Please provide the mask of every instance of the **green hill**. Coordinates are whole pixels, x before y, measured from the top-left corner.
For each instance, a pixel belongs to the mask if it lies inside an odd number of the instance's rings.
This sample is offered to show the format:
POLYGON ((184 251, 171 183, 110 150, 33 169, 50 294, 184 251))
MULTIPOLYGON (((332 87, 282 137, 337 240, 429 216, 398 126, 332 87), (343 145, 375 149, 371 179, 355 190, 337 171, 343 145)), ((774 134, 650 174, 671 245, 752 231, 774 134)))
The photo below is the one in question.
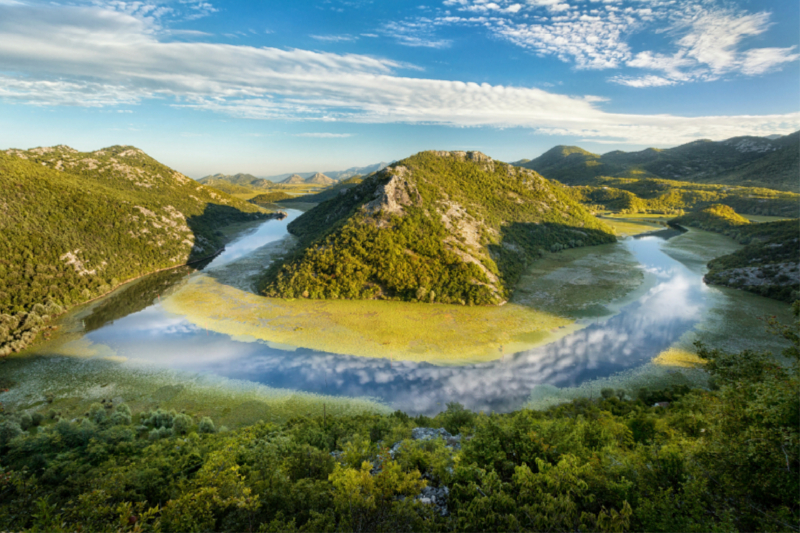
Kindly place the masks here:
POLYGON ((779 191, 772 189, 695 183, 651 178, 630 178, 598 177, 593 180, 593 186, 573 186, 569 191, 577 200, 598 210, 605 210, 627 214, 642 213, 679 214, 688 211, 706 208, 714 204, 723 204, 733 208, 736 212, 751 215, 763 215, 789 217, 797 217, 800 195, 791 192, 779 191))
POLYGON ((51 315, 60 313, 63 308, 89 300, 108 291, 125 281, 157 270, 176 266, 214 254, 225 244, 217 228, 226 224, 269 217, 266 211, 203 185, 159 163, 134 147, 116 146, 83 154, 63 145, 51 148, 0 151, 0 278, 0 353, 6 354, 25 345, 51 315))
POLYGON ((276 191, 272 192, 264 193, 258 195, 254 197, 249 200, 250 203, 259 204, 272 204, 276 202, 293 198, 294 197, 282 191, 276 191))
POLYGON ((331 186, 318 193, 292 197, 288 195, 286 199, 280 200, 281 204, 290 205, 293 203, 320 203, 336 197, 343 191, 347 190, 361 183, 364 180, 359 176, 353 176, 331 186))
POLYGON ((770 188, 789 191, 800 192, 800 132, 774 139, 765 137, 738 137, 719 142, 700 140, 665 150, 651 148, 637 152, 616 151, 601 155, 590 153, 578 147, 558 146, 521 166, 537 171, 549 179, 555 179, 569 185, 591 185, 594 179, 601 176, 634 178, 639 177, 650 177, 694 183, 713 183, 770 188))
POLYGON ((686 226, 697 227, 701 229, 723 233, 734 231, 740 226, 751 224, 749 220, 743 217, 727 205, 718 204, 714 204, 708 207, 672 220, 671 223, 686 226))
POLYGON ((233 175, 217 174, 204 177, 197 181, 204 185, 213 187, 228 193, 229 194, 248 193, 258 189, 268 189, 273 187, 274 183, 268 180, 244 173, 240 173, 233 175))
POLYGON ((748 243, 744 248, 733 253, 713 260, 708 265, 709 271, 704 278, 707 283, 722 285, 745 290, 769 297, 788 302, 800 299, 800 220, 792 220, 750 225, 740 228, 736 236, 741 242, 748 243))
POLYGON ((497 304, 505 301, 526 264, 546 251, 614 241, 612 230, 592 216, 558 184, 550 182, 534 172, 496 161, 478 152, 439 152, 427 151, 398 162, 367 179, 363 183, 315 207, 289 225, 289 231, 301 239, 299 247, 284 260, 273 263, 266 272, 259 288, 267 296, 358 299, 381 298, 450 303, 497 304))

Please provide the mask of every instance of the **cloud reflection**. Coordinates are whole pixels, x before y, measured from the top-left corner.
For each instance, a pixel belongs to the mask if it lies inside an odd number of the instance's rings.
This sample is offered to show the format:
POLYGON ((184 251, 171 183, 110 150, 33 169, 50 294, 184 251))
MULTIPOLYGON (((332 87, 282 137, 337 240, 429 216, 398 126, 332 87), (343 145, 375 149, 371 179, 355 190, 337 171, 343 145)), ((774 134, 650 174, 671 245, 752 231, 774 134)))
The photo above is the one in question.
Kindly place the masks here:
POLYGON ((583 329, 546 346, 515 354, 490 363, 449 367, 430 364, 329 354, 306 349, 289 352, 270 347, 264 342, 239 342, 226 335, 210 332, 192 325, 187 320, 164 312, 160 306, 151 307, 89 334, 90 340, 113 346, 120 355, 178 369, 212 373, 230 378, 254 381, 275 387, 346 396, 367 396, 381 399, 391 406, 412 413, 436 413, 448 402, 457 401, 474 410, 508 411, 520 407, 536 385, 575 386, 586 380, 607 376, 645 363, 670 345, 698 322, 706 305, 702 278, 661 252, 659 238, 645 238, 625 242, 645 267, 658 274, 658 283, 637 301, 609 319, 588 325, 583 329))

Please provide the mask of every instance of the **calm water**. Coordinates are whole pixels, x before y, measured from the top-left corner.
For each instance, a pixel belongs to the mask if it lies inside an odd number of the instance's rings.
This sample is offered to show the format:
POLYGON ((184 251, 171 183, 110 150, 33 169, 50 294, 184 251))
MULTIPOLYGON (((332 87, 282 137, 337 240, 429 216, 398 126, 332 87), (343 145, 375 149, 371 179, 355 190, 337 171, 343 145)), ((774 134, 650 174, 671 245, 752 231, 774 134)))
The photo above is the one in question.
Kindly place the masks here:
POLYGON ((607 376, 649 361, 697 323, 707 305, 707 290, 700 276, 662 252, 665 236, 649 236, 622 242, 646 270, 657 276, 657 284, 638 300, 606 320, 594 322, 579 331, 544 347, 511 355, 492 363, 453 367, 337 355, 305 349, 287 351, 273 348, 262 342, 251 342, 204 330, 177 315, 166 312, 159 303, 184 277, 213 275, 265 245, 286 235, 286 225, 301 213, 292 210, 286 220, 267 222, 242 236, 199 272, 185 269, 155 275, 110 296, 83 320, 86 339, 112 348, 118 355, 175 369, 211 373, 222 376, 259 382, 269 386, 334 395, 372 397, 410 413, 435 413, 449 401, 457 401, 474 410, 508 411, 519 407, 528 400, 532 388, 537 385, 574 386, 591 379, 607 376))

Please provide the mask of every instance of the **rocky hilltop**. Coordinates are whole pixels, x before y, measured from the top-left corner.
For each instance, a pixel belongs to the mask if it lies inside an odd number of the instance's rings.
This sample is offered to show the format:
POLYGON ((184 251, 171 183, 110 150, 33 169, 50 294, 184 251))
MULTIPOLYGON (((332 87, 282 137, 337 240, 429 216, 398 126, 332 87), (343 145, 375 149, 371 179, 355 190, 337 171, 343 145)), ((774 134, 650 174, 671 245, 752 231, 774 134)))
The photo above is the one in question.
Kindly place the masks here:
POLYGON ((317 172, 313 175, 305 180, 305 183, 311 184, 322 185, 328 186, 334 184, 336 181, 322 173, 317 172))
POLYGON ((218 228, 229 223, 268 218, 273 215, 260 208, 203 185, 160 163, 133 146, 116 146, 84 153, 64 146, 0 152, 0 267, 0 354, 21 348, 52 315, 69 306, 89 300, 132 278, 213 255, 225 245, 218 228))
POLYGON ((572 198, 563 186, 546 180, 538 173, 494 160, 479 152, 451 152, 426 151, 396 163, 311 209, 289 225, 289 231, 299 238, 300 244, 290 255, 272 264, 265 273, 259 289, 267 296, 326 298, 379 298, 451 303, 504 304, 525 265, 547 251, 614 241, 612 231, 572 198))
POLYGON ((301 176, 297 174, 294 174, 290 176, 279 182, 281 184, 301 184, 305 183, 305 179, 301 176))

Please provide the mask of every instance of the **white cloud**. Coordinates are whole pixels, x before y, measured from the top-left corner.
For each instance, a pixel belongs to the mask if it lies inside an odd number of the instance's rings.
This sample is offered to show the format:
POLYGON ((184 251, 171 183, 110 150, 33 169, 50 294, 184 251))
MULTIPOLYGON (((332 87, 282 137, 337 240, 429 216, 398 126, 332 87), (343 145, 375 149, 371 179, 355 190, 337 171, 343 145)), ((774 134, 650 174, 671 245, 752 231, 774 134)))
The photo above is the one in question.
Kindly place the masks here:
POLYGON ((419 47, 439 49, 451 46, 451 41, 447 39, 436 38, 434 34, 434 28, 440 24, 436 21, 426 18, 420 18, 412 21, 391 21, 384 25, 380 30, 383 35, 393 39, 399 44, 411 47, 419 47))
POLYGON ((313 39, 325 42, 350 42, 355 41, 359 38, 357 36, 347 35, 310 35, 313 39))
POLYGON ((631 77, 617 76, 610 78, 610 81, 623 85, 638 88, 668 86, 675 85, 677 82, 673 80, 653 75, 646 75, 648 76, 636 77, 631 77))
POLYGON ((796 45, 788 48, 764 48, 747 50, 740 62, 742 73, 751 76, 760 75, 773 70, 784 63, 797 61, 800 55, 792 52, 796 49, 796 45))
POLYGON ((630 115, 603 112, 596 97, 569 97, 537 89, 401 76, 397 74, 407 65, 368 56, 194 42, 163 42, 153 22, 116 11, 95 8, 10 6, 3 4, 0 8, 0 97, 6 101, 42 105, 110 106, 135 104, 150 99, 163 99, 170 104, 255 119, 276 119, 378 123, 407 123, 470 126, 525 127, 541 132, 640 143, 676 144, 699 138, 724 139, 735 135, 789 133, 800 128, 800 115, 682 117, 667 115, 630 115))
POLYGON ((717 0, 592 0, 588 2, 577 0, 528 0, 524 4, 510 0, 446 0, 443 5, 465 14, 460 16, 448 15, 433 20, 439 24, 481 25, 493 35, 541 56, 554 56, 581 69, 617 69, 626 67, 659 72, 642 76, 618 75, 611 77, 610 81, 634 87, 650 87, 697 81, 712 81, 726 75, 761 76, 799 58, 794 47, 749 49, 744 45, 747 38, 763 34, 770 26, 770 12, 751 13, 717 6, 717 0), (665 34, 671 41, 671 53, 648 50, 636 52, 630 47, 631 36, 645 31, 665 34), (480 21, 467 17, 467 13, 479 13, 489 17, 480 21))

